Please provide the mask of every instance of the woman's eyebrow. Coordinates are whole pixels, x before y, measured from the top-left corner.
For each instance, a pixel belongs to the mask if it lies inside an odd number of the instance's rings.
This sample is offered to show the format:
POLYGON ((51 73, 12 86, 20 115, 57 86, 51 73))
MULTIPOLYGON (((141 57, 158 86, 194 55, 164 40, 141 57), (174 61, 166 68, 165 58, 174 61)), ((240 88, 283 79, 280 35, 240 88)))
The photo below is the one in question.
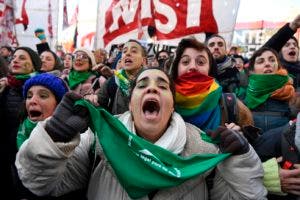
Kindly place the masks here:
POLYGON ((144 77, 142 78, 138 80, 137 79, 137 83, 143 81, 150 79, 148 77, 144 77))
POLYGON ((159 77, 158 76, 157 81, 162 82, 169 84, 169 83, 166 79, 162 77, 159 77))

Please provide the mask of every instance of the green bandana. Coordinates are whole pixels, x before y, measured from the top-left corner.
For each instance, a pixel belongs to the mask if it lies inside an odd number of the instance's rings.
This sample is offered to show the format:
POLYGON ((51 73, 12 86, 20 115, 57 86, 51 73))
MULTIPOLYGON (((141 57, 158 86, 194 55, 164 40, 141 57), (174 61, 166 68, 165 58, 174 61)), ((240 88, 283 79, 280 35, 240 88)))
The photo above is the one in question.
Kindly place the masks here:
POLYGON ((37 123, 32 121, 28 118, 27 118, 22 122, 24 123, 20 124, 17 135, 17 148, 19 149, 23 143, 24 141, 28 139, 33 129, 36 127, 37 123))
POLYGON ((248 88, 247 88, 245 101, 247 106, 251 109, 253 109, 265 102, 271 95, 274 91, 284 86, 288 81, 289 77, 285 75, 273 74, 251 74, 249 77, 249 81, 248 88))
POLYGON ((13 76, 18 80, 26 80, 32 77, 33 77, 38 74, 37 72, 33 72, 29 74, 25 74, 15 75, 13 76))
MULTIPOLYGON (((140 198, 155 190, 179 185, 187 180, 202 174, 213 168, 219 163, 231 155, 229 154, 196 154, 189 157, 182 157, 160 147, 155 145, 132 133, 116 118, 103 109, 94 107, 92 104, 84 100, 80 100, 75 103, 87 107, 90 113, 91 122, 90 127, 95 133, 99 140, 103 150, 119 181, 128 194, 132 198, 140 198)), ((211 140, 204 133, 200 133, 208 140, 211 140)))
POLYGON ((81 72, 73 70, 71 70, 68 77, 68 83, 71 90, 72 88, 72 90, 76 88, 79 84, 85 82, 92 74, 93 73, 89 71, 87 72, 81 72))

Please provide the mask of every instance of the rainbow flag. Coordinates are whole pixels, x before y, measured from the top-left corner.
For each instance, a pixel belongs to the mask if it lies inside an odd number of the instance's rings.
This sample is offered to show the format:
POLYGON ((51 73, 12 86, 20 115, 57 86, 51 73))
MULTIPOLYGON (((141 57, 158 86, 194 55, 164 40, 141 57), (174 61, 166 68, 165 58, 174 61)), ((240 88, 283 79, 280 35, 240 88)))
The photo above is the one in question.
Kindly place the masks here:
POLYGON ((185 121, 195 125, 196 126, 205 131, 209 129, 213 130, 217 128, 220 124, 221 120, 221 109, 219 105, 219 101, 222 93, 222 88, 216 81, 213 77, 207 76, 197 72, 193 72, 191 73, 187 73, 179 77, 175 81, 176 91, 175 106, 175 110, 183 117, 185 121))

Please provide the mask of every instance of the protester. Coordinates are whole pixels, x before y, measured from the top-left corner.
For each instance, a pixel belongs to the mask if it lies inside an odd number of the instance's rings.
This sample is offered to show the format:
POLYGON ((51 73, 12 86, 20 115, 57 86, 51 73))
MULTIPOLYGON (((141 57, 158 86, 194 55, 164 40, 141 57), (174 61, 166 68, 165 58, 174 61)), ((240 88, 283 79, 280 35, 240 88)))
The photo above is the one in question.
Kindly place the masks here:
POLYGON ((94 94, 99 88, 99 84, 95 84, 98 82, 97 76, 93 73, 92 69, 96 64, 94 55, 91 51, 84 48, 77 48, 74 52, 74 61, 73 66, 71 70, 67 76, 63 76, 62 78, 67 82, 70 89, 70 90, 74 91, 79 94, 83 95, 87 95, 94 94))
POLYGON ((0 55, 5 59, 7 63, 10 63, 13 52, 13 48, 9 46, 5 45, 7 46, 2 46, 0 49, 0 55))
MULTIPOLYGON (((6 77, 8 73, 9 69, 8 68, 8 62, 4 59, 6 58, 3 58, 0 54, 0 86, 1 84, 1 78, 6 77)), ((1 91, 1 85, 0 87, 0 93, 1 91)))
POLYGON ((111 48, 109 53, 109 57, 106 64, 112 69, 115 69, 119 59, 122 57, 122 52, 124 45, 124 43, 119 43, 121 44, 113 45, 111 48))
POLYGON ((143 67, 146 63, 146 52, 144 48, 138 41, 134 40, 129 40, 124 46, 123 48, 121 62, 123 65, 122 69, 117 71, 115 69, 115 75, 107 80, 101 88, 99 93, 95 97, 95 95, 85 97, 94 104, 102 107, 106 109, 113 114, 121 114, 128 110, 129 96, 131 82, 135 79, 136 75, 143 67))
MULTIPOLYGON (((297 190, 297 183, 293 182, 298 177, 294 174, 300 170, 288 171, 283 167, 285 166, 279 167, 276 160, 276 157, 285 155, 284 154, 281 147, 282 137, 284 132, 289 124, 291 114, 290 112, 289 101, 293 99, 295 95, 294 87, 293 87, 292 82, 285 69, 282 68, 279 61, 279 57, 276 51, 267 47, 263 47, 253 53, 253 55, 249 61, 249 84, 246 93, 245 102, 252 112, 254 120, 254 125, 262 130, 261 132, 262 136, 258 135, 254 137, 247 138, 254 147, 261 159, 265 161, 264 166, 266 180, 265 183, 271 193, 291 192, 295 192, 291 190, 297 190), (285 183, 290 182, 290 184, 285 183)), ((290 149, 288 146, 286 150, 290 149)))
MULTIPOLYGON (((63 96, 68 90, 67 86, 63 80, 51 74, 45 73, 34 76, 26 81, 23 87, 23 96, 25 100, 26 114, 27 117, 25 117, 22 123, 19 127, 17 137, 17 144, 18 150, 24 142, 28 139, 32 131, 35 127, 39 121, 43 121, 44 120, 52 115, 56 107, 61 100, 63 96)), ((21 183, 18 178, 16 170, 14 176, 15 193, 16 193, 18 199, 59 199, 57 198, 43 197, 39 197, 35 195, 26 189, 21 183)), ((80 193, 78 192, 63 196, 62 200, 71 199, 78 199, 80 193)))
POLYGON ((31 78, 26 81, 23 87, 23 96, 25 100, 26 111, 27 113, 26 118, 20 126, 18 131, 17 138, 17 143, 18 149, 22 144, 30 135, 32 129, 36 126, 37 122, 42 121, 52 115, 56 107, 61 100, 63 96, 68 90, 66 83, 61 79, 51 74, 44 73, 35 76, 31 78))
POLYGON ((217 73, 215 77, 218 81, 222 87, 223 92, 235 92, 235 91, 239 86, 239 72, 235 66, 234 68, 234 63, 231 57, 227 56, 226 44, 225 40, 222 36, 215 34, 211 36, 206 40, 206 44, 212 55, 214 59, 217 64, 215 67, 217 68, 217 73))
POLYGON ((239 71, 240 82, 239 86, 235 91, 236 95, 241 99, 244 99, 246 94, 246 90, 248 85, 248 69, 245 69, 244 65, 245 63, 244 58, 240 55, 232 55, 232 57, 234 61, 235 65, 234 65, 239 71))
POLYGON ((288 72, 293 78, 293 84, 296 90, 299 90, 300 84, 300 72, 299 49, 299 44, 297 39, 293 36, 297 30, 300 26, 300 15, 297 15, 292 22, 286 24, 281 28, 268 40, 264 46, 272 48, 276 51, 280 53, 279 54, 280 61, 282 65, 288 72))
POLYGON ((106 64, 107 60, 107 53, 105 49, 97 49, 92 53, 94 53, 96 64, 106 64))
POLYGON ((297 127, 300 120, 300 116, 296 117, 300 109, 300 97, 298 93, 289 103, 292 111, 292 119, 286 125, 276 128, 268 130, 261 135, 257 134, 255 138, 253 133, 251 138, 247 138, 254 148, 262 161, 263 162, 265 174, 264 179, 264 183, 268 190, 268 199, 285 200, 285 199, 292 200, 296 200, 298 195, 300 195, 300 189, 299 185, 300 181, 299 175, 300 171, 300 155, 297 146, 297 137, 299 134, 297 127))
POLYGON ((236 99, 237 100, 232 99, 233 110, 227 109, 226 102, 223 100, 222 89, 215 78, 216 72, 216 68, 214 65, 212 55, 207 47, 194 38, 185 38, 180 41, 176 51, 176 56, 174 60, 171 73, 176 85, 176 110, 186 121, 195 125, 203 130, 208 130, 210 129, 215 130, 220 125, 230 127, 238 127, 237 124, 241 127, 249 125, 253 125, 253 119, 250 111, 240 100, 236 99), (233 120, 227 116, 234 115, 234 119, 233 120))
POLYGON ((220 128, 216 131, 211 133, 211 139, 221 136, 220 148, 223 154, 218 153, 219 148, 208 142, 209 138, 205 133, 201 133, 199 129, 185 122, 174 110, 174 86, 166 73, 159 69, 147 69, 138 75, 136 81, 133 82, 133 89, 130 98, 129 111, 115 118, 103 110, 98 110, 87 102, 82 101, 78 102, 79 97, 72 93, 66 94, 53 115, 49 120, 39 123, 32 133, 27 142, 23 144, 17 155, 16 165, 21 179, 24 185, 37 195, 49 194, 58 196, 75 189, 88 187, 87 194, 88 199, 128 199, 132 198, 157 199, 174 199, 180 197, 184 199, 208 199, 208 195, 213 199, 226 199, 230 197, 234 199, 265 199, 266 191, 262 184, 263 171, 260 161, 251 146, 238 134, 225 128, 220 128), (79 136, 79 132, 87 129, 88 123, 82 106, 86 106, 90 113, 91 126, 95 128, 97 139, 89 129, 79 136), (215 166, 215 176, 212 188, 209 193, 204 179, 215 166), (90 151, 95 152, 95 156, 89 156, 90 151))
POLYGON ((69 53, 66 53, 64 57, 63 62, 64 68, 62 72, 62 75, 68 75, 73 66, 73 61, 74 59, 73 54, 69 53))
POLYGON ((0 95, 0 125, 2 134, 0 147, 3 154, 1 164, 1 174, 2 185, 5 189, 5 193, 14 194, 14 191, 11 186, 12 182, 10 178, 11 172, 11 166, 14 162, 17 149, 16 146, 16 137, 20 120, 20 113, 22 110, 23 97, 22 94, 22 87, 25 81, 39 71, 41 66, 41 61, 37 53, 30 48, 26 47, 19 47, 14 51, 10 65, 10 72, 3 87, 5 87, 0 95))
POLYGON ((265 47, 255 51, 249 62, 249 84, 246 93, 245 103, 252 112, 255 126, 261 128, 263 132, 275 128, 282 126, 288 123, 290 119, 290 114, 289 101, 294 97, 295 93, 291 80, 288 75, 286 70, 281 67, 277 52, 272 49, 265 47))
POLYGON ((155 56, 155 58, 158 64, 158 67, 161 67, 163 70, 166 62, 170 57, 170 52, 167 50, 163 49, 163 50, 158 51, 155 56))
POLYGON ((44 72, 51 73, 59 77, 61 75, 62 67, 63 69, 63 64, 61 60, 53 51, 49 50, 46 50, 42 52, 40 56, 42 63, 41 70, 39 71, 44 72))
POLYGON ((237 46, 231 46, 228 53, 229 56, 238 55, 240 54, 239 49, 239 47, 237 46))

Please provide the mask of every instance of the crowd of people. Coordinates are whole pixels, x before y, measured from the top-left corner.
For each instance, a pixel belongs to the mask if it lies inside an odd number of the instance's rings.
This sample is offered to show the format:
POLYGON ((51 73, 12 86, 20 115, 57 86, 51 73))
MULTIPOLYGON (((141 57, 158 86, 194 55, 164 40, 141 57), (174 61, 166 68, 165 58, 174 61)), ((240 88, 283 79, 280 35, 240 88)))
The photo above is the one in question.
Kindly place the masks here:
POLYGON ((217 34, 211 35, 201 42, 192 36, 181 39, 174 53, 164 49, 156 53, 152 60, 148 59, 147 50, 139 41, 132 39, 118 45, 109 53, 104 49, 89 50, 79 47, 72 52, 61 55, 50 49, 43 29, 36 29, 35 34, 40 40, 35 49, 23 46, 13 48, 8 45, 0 47, 0 125, 2 134, 0 147, 2 154, 1 168, 2 192, 10 199, 121 199, 216 199, 282 199, 295 200, 300 198, 300 68, 298 40, 293 36, 300 27, 300 14, 280 29, 260 48, 254 52, 251 58, 245 58, 233 47, 229 53, 224 37, 217 34))

